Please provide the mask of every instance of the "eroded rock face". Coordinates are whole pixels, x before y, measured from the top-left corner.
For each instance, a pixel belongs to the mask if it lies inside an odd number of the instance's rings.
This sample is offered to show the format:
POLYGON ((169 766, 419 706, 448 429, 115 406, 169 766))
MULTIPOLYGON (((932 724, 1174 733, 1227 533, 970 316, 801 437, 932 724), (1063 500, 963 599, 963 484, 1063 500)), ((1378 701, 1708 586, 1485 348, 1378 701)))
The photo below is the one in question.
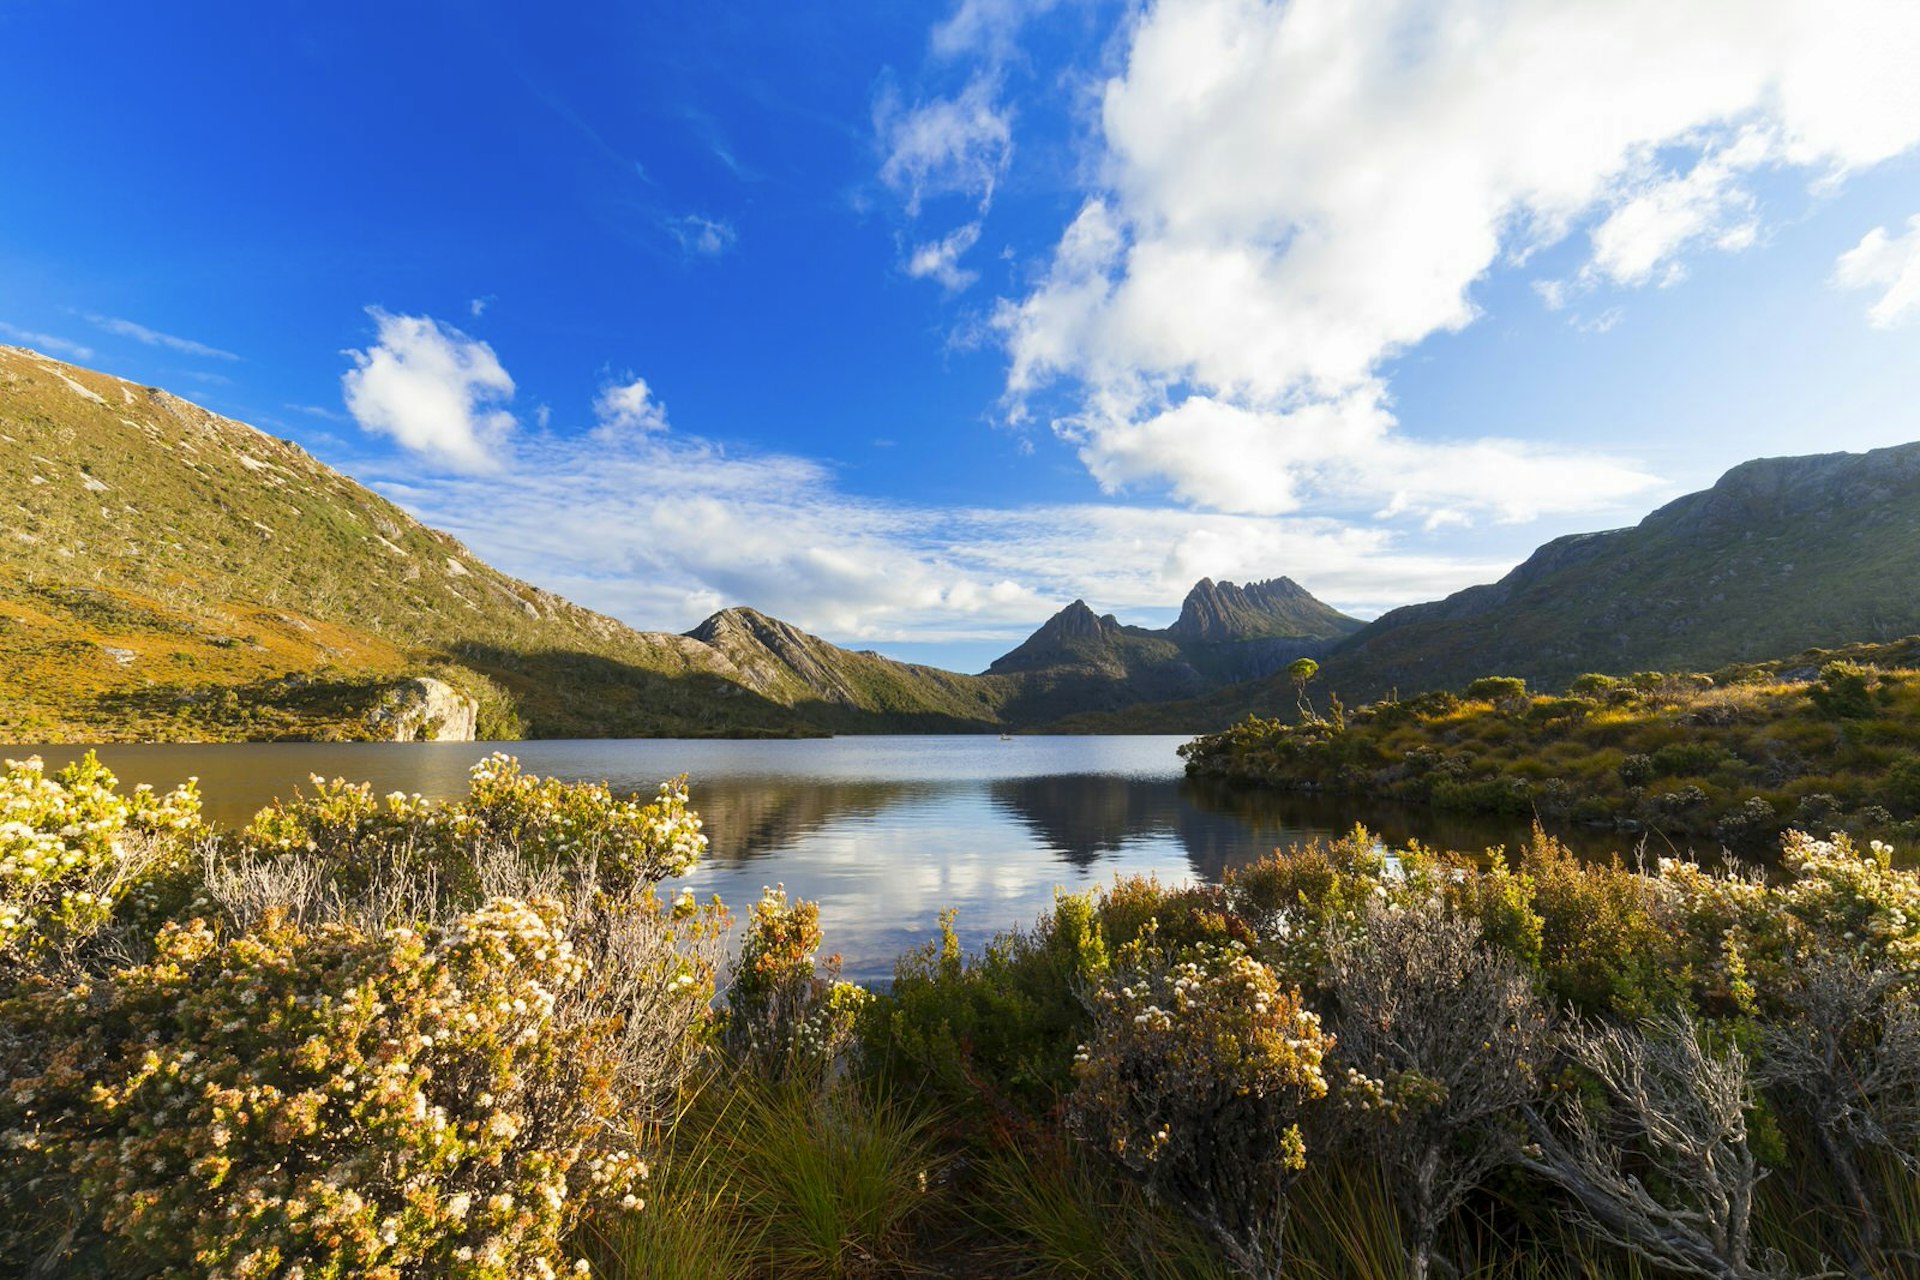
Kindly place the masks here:
POLYGON ((475 740, 478 703, 442 681, 429 677, 419 677, 398 682, 369 718, 374 729, 386 740, 401 742, 465 742, 475 740))

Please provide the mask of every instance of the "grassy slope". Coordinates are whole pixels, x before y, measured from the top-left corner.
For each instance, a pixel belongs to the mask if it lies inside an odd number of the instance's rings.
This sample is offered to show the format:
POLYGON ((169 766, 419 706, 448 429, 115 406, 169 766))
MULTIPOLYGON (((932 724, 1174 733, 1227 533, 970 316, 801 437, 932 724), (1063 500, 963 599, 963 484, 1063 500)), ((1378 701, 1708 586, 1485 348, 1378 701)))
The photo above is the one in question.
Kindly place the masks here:
POLYGON ((792 670, 771 668, 746 646, 730 651, 683 636, 640 632, 492 570, 456 542, 285 442, 164 393, 12 348, 0 348, 0 506, 8 530, 0 546, 0 738, 354 736, 385 683, 406 672, 438 671, 516 712, 533 736, 769 732, 991 722, 991 697, 964 704, 951 683, 876 656, 847 654, 810 638, 817 657, 850 673, 844 691, 813 689, 792 670))
POLYGON ((1677 499, 1629 529, 1558 539, 1495 585, 1467 589, 1443 601, 1391 611, 1330 655, 1322 678, 1351 697, 1454 687, 1489 671, 1520 676, 1541 687, 1558 687, 1586 671, 1699 670, 1821 646, 1890 640, 1920 632, 1920 442, 1866 453, 1755 460, 1733 468, 1710 489, 1677 499))
POLYGON ((1191 773, 1294 789, 1359 794, 1472 811, 1503 812, 1637 826, 1676 835, 1710 835, 1736 846, 1763 846, 1787 823, 1815 830, 1844 827, 1912 839, 1920 830, 1920 646, 1920 638, 1887 645, 1864 645, 1722 670, 1710 678, 1668 677, 1565 697, 1508 696, 1489 701, 1434 694, 1352 711, 1343 730, 1328 724, 1252 720, 1183 748, 1191 773), (1865 697, 1838 714, 1819 670, 1839 658, 1864 668, 1865 697))

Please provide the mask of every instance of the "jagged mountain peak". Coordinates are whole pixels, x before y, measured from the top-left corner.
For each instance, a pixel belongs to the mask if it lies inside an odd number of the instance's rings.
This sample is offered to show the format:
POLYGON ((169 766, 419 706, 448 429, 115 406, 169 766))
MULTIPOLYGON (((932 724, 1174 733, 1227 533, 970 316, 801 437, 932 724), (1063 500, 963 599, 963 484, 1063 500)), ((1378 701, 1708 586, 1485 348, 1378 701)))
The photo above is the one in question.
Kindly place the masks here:
POLYGON ((1229 580, 1200 579, 1187 595, 1179 617, 1166 634, 1179 641, 1208 643, 1278 637, 1327 639, 1347 634, 1361 624, 1324 604, 1288 577, 1282 576, 1241 586, 1229 580))

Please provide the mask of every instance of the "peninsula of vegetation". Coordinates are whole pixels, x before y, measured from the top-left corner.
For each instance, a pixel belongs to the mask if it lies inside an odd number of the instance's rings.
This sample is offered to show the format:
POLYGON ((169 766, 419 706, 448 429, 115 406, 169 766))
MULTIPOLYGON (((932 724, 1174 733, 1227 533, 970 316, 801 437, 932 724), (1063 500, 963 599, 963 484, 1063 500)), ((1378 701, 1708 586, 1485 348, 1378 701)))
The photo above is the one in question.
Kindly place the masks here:
POLYGON ((1740 664, 1708 674, 1584 675, 1559 696, 1533 693, 1518 677, 1484 676, 1457 692, 1436 691, 1348 710, 1332 695, 1315 700, 1316 667, 1303 665, 1293 720, 1252 718, 1220 733, 1202 736, 1181 749, 1189 774, 1299 791, 1383 798, 1459 811, 1505 814, 1612 827, 1673 838, 1706 837, 1746 855, 1767 850, 1788 826, 1920 842, 1920 639, 1811 652, 1784 661, 1740 664))

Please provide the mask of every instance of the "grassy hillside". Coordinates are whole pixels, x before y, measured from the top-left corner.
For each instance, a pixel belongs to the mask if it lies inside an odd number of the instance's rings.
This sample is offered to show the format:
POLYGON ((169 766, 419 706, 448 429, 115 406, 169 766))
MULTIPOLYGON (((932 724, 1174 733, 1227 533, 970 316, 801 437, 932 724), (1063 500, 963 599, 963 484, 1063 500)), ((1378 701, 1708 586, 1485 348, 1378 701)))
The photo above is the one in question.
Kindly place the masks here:
POLYGON ((1871 452, 1757 460, 1733 468, 1710 489, 1676 499, 1629 529, 1563 538, 1547 544, 1499 582, 1386 614, 1344 643, 1326 660, 1325 680, 1352 697, 1453 687, 1488 671, 1520 676, 1541 687, 1559 687, 1586 671, 1699 670, 1821 646, 1890 640, 1920 632, 1920 442, 1871 452))
POLYGON ((1473 681, 1459 693, 1431 693, 1342 713, 1321 699, 1318 718, 1291 723, 1255 718, 1182 747, 1189 773, 1297 790, 1387 798, 1457 810, 1539 816, 1715 840, 1742 850, 1766 847, 1786 828, 1920 838, 1920 637, 1893 644, 1810 651, 1790 660, 1733 666, 1706 676, 1583 677, 1566 697, 1532 694, 1514 677, 1473 681))
POLYGON ((358 736, 393 681, 409 673, 437 673, 482 700, 482 732, 560 736, 817 732, 854 727, 951 726, 992 722, 992 698, 962 697, 956 679, 802 638, 787 651, 842 670, 840 685, 817 687, 758 647, 638 631, 493 570, 462 546, 292 445, 171 395, 14 348, 0 348, 0 591, 0 738, 11 740, 358 736))

